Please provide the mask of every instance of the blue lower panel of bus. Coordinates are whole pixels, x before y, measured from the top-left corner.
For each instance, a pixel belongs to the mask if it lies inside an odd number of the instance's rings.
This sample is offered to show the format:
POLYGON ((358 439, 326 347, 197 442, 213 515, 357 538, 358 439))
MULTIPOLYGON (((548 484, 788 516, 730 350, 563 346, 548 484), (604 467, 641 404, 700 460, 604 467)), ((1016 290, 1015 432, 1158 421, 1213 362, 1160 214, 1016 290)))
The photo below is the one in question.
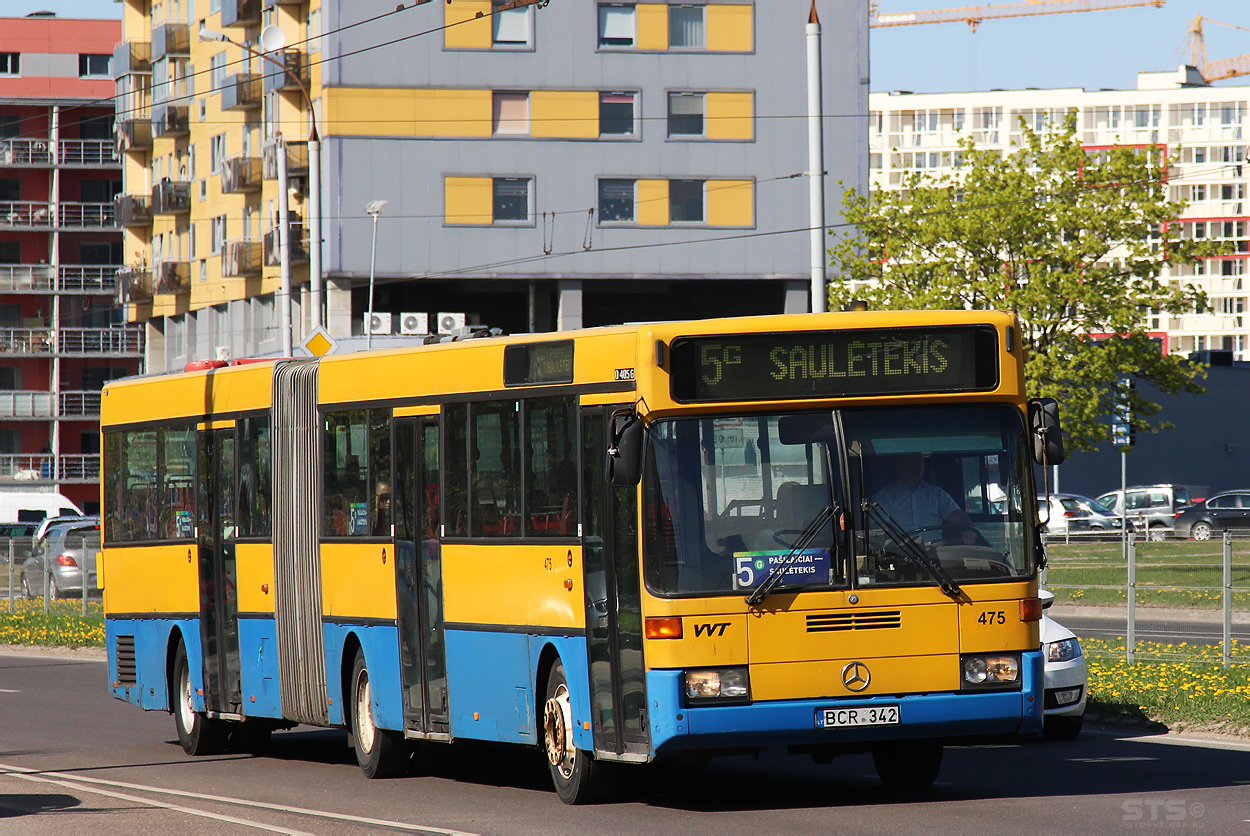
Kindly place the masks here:
POLYGON ((564 667, 572 709, 575 743, 579 748, 593 749, 591 732, 584 727, 590 718, 585 636, 538 636, 515 632, 498 632, 479 630, 446 630, 446 639, 451 731, 453 737, 506 742, 535 743, 537 739, 538 714, 545 699, 546 680, 535 684, 536 669, 545 649, 549 647, 558 655, 564 667))
POLYGON ((1041 732, 1042 724, 1041 684, 1043 680, 1043 661, 1040 653, 1029 652, 1022 659, 1023 686, 1021 691, 976 693, 966 692, 919 695, 759 702, 740 706, 686 706, 681 696, 681 671, 658 670, 647 673, 652 749, 657 754, 687 750, 750 746, 854 743, 890 740, 1041 732), (899 722, 895 725, 868 725, 827 728, 817 726, 817 713, 822 709, 878 708, 897 704, 899 722))
POLYGON ((381 728, 399 730, 404 729, 398 636, 398 628, 393 624, 368 625, 323 623, 326 654, 329 719, 332 725, 345 723, 343 711, 345 698, 339 672, 346 671, 349 675, 355 658, 345 658, 344 648, 358 643, 364 654, 370 683, 375 723, 381 728))

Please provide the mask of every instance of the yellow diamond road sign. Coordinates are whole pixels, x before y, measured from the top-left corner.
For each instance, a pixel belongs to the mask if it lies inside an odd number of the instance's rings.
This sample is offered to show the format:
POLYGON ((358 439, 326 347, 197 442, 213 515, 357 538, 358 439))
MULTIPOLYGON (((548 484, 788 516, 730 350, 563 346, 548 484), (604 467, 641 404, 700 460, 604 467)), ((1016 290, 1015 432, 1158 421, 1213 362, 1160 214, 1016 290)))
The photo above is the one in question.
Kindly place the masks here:
POLYGON ((301 344, 302 348, 314 357, 321 357, 336 352, 338 348, 337 342, 327 333, 323 327, 319 326, 311 331, 301 344))

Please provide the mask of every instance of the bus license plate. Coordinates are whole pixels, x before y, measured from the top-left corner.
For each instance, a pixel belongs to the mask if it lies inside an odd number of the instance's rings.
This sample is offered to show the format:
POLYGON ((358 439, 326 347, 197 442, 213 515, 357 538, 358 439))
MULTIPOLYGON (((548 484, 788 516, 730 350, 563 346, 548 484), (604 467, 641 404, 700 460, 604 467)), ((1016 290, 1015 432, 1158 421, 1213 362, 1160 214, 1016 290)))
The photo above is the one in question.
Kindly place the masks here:
POLYGON ((888 705, 848 708, 833 708, 817 709, 815 713, 815 726, 821 728, 886 725, 899 725, 899 706, 895 704, 888 705))

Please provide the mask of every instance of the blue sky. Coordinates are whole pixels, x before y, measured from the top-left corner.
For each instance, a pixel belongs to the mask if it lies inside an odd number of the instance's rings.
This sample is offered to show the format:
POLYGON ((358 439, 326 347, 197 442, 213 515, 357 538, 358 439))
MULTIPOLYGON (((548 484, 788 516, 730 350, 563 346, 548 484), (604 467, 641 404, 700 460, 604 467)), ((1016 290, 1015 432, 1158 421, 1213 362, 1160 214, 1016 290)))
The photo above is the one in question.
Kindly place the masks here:
MULTIPOLYGON (((1177 51, 1184 39, 1188 20, 1197 14, 1250 28, 1250 0, 1167 0, 1166 6, 1054 15, 987 21, 973 34, 965 24, 955 23, 876 29, 870 35, 872 90, 934 92, 976 89, 1040 87, 1132 88, 1138 71, 1174 69, 1182 60, 1177 51)), ((36 10, 50 10, 67 17, 119 17, 121 6, 113 0, 0 0, 0 16, 21 16, 36 10)), ((1250 53, 1250 31, 1239 31, 1209 23, 1205 26, 1208 56, 1212 60, 1250 53)), ((882 14, 984 4, 992 0, 879 0, 882 14)), ((1238 85, 1250 84, 1249 76, 1220 83, 1238 85)), ((556 10, 564 3, 584 0, 556 0, 551 9, 556 10)), ((831 7, 834 0, 817 0, 818 6, 831 7)))

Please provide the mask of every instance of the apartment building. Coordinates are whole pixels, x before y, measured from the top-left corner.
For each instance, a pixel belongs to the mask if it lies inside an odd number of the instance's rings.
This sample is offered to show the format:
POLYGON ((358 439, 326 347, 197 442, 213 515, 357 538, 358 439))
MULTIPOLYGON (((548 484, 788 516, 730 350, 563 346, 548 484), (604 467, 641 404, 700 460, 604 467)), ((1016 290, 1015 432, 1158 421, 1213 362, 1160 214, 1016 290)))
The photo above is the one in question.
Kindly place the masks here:
MULTIPOLYGON (((288 158, 295 346, 311 327, 308 148, 311 109, 321 141, 321 252, 327 329, 347 345, 369 325, 375 345, 467 322, 521 333, 650 319, 808 310, 809 298, 805 32, 812 0, 631 3, 567 0, 509 10, 490 0, 458 0, 402 7, 383 0, 123 0, 124 39, 115 56, 125 188, 117 208, 126 236, 123 282, 128 320, 146 325, 150 368, 172 368, 226 349, 234 357, 278 352, 278 138, 288 158), (265 28, 279 27, 287 45, 262 58, 254 54, 265 28), (367 324, 369 274, 375 276, 374 319, 367 324), (386 200, 377 217, 377 248, 367 204, 386 200)), ((867 184, 867 133, 862 119, 844 118, 867 110, 867 1, 816 0, 823 27, 826 182, 867 184)), ((836 225, 841 198, 830 188, 825 220, 836 225)))
POLYGON ((1061 125, 1067 114, 1075 110, 1080 139, 1089 149, 1116 144, 1160 148, 1176 160, 1167 173, 1172 198, 1189 203, 1182 217, 1165 231, 1167 235, 1226 241, 1228 255, 1176 268, 1164 276, 1173 281, 1197 285, 1208 294, 1209 308, 1173 316, 1151 311, 1146 324, 1171 353, 1188 354, 1197 351, 1231 352, 1236 360, 1250 360, 1250 314, 1247 310, 1246 261, 1250 256, 1250 203, 1246 199, 1247 104, 1250 86, 1208 86, 1194 68, 1181 66, 1175 72, 1139 72, 1134 90, 1035 89, 919 94, 903 91, 871 94, 870 167, 873 187, 897 188, 907 172, 949 173, 960 160, 960 140, 970 136, 980 147, 1009 152, 1021 144, 1020 120, 1039 132, 1061 125))
POLYGON ((121 235, 114 222, 113 199, 121 186, 121 165, 114 149, 111 54, 121 34, 119 21, 62 19, 46 14, 0 19, 0 489, 57 489, 90 511, 98 507, 100 389, 107 380, 139 372, 143 348, 141 328, 124 324, 123 312, 114 303, 115 275, 122 262, 121 235))

